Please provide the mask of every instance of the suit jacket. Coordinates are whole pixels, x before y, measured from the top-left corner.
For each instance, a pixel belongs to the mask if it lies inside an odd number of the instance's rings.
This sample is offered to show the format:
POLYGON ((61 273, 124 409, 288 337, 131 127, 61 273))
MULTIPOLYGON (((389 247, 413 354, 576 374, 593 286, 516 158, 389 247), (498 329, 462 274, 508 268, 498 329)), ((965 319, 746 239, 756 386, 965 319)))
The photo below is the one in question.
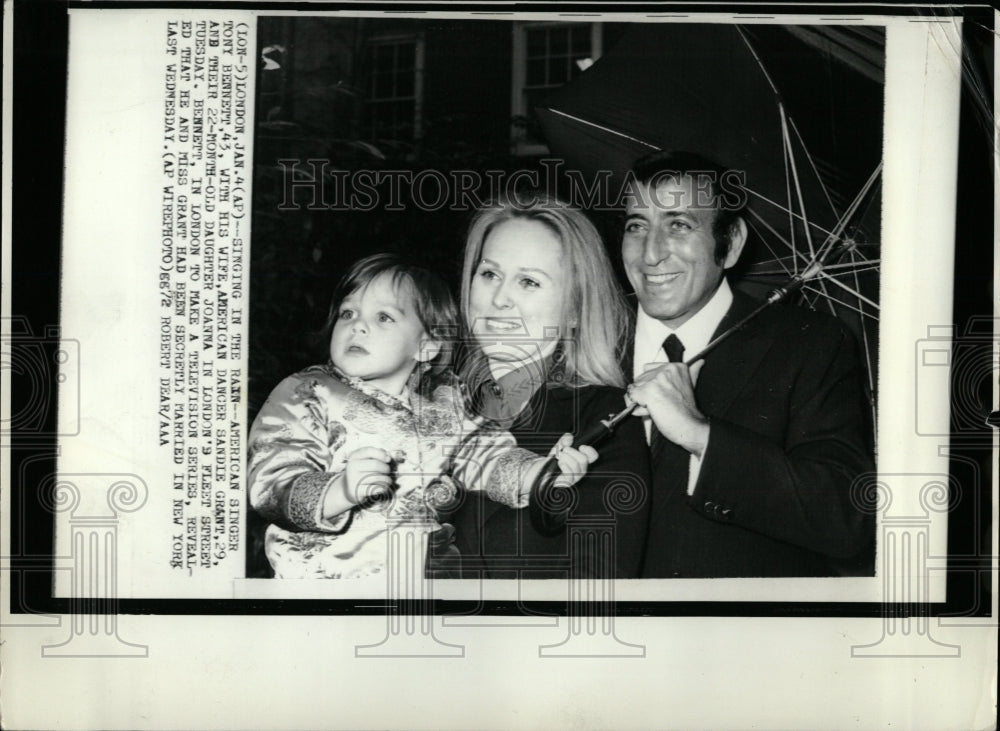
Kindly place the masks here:
MULTIPOLYGON (((456 526, 456 544, 461 554, 463 575, 496 578, 566 578, 571 570, 575 575, 629 578, 638 577, 648 524, 650 471, 649 456, 640 419, 628 419, 611 437, 595 446, 600 457, 574 487, 559 492, 574 503, 567 511, 564 505, 545 505, 535 493, 528 508, 516 510, 487 499, 482 493, 466 492, 457 513, 441 517, 456 526), (613 531, 611 546, 597 546, 598 538, 610 527, 613 531)), ((624 408, 623 390, 609 387, 566 388, 549 383, 540 387, 509 429, 520 446, 545 456, 563 432, 578 433, 624 408)))
MULTIPOLYGON (((852 487, 857 477, 874 470, 860 366, 852 334, 835 318, 792 306, 775 305, 766 309, 707 356, 694 391, 699 408, 710 420, 710 436, 692 496, 687 495, 689 454, 663 438, 653 442, 653 504, 642 576, 646 578, 691 577, 811 576, 843 574, 872 575, 874 564, 874 515, 860 508, 852 487)), ((734 301, 715 334, 721 333, 748 314, 760 303, 734 290, 734 301)))

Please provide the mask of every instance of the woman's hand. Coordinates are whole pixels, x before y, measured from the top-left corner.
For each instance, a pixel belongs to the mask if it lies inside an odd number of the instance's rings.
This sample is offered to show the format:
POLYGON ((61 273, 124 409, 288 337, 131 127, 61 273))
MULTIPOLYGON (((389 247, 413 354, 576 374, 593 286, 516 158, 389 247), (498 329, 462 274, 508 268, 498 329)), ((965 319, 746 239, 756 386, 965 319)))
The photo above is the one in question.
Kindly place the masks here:
POLYGON ((572 448, 573 435, 567 432, 556 442, 548 457, 555 457, 559 466, 561 474, 557 476, 554 485, 561 487, 569 487, 575 484, 586 475, 589 465, 599 457, 597 451, 589 446, 583 445, 578 448, 572 448))
POLYGON ((573 434, 565 433, 555 444, 547 457, 539 457, 533 460, 517 487, 517 507, 527 507, 532 488, 551 458, 555 458, 559 471, 552 484, 557 487, 570 487, 586 475, 589 465, 599 457, 597 451, 586 445, 576 448, 572 448, 573 434))

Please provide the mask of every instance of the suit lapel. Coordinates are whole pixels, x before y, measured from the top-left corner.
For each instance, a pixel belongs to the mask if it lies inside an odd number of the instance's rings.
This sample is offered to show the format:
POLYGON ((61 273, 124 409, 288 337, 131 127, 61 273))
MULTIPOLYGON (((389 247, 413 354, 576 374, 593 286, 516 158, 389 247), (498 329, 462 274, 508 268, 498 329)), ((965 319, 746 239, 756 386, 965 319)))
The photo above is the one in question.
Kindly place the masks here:
MULTIPOLYGON (((724 413, 754 375, 761 361, 773 344, 773 340, 760 325, 760 318, 754 318, 706 356, 704 365, 698 377, 696 392, 699 408, 708 415, 718 415, 724 413)), ((734 302, 713 335, 713 339, 737 323, 752 312, 760 303, 734 289, 734 302)))

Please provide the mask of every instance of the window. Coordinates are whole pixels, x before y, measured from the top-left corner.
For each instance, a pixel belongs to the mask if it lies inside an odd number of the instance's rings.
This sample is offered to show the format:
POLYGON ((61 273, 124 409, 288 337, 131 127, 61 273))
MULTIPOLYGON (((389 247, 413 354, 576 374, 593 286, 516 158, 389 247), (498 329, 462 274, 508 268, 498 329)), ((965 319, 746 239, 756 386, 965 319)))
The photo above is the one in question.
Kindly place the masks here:
POLYGON ((521 122, 515 123, 512 138, 514 151, 518 154, 546 154, 548 150, 542 139, 532 110, 553 90, 572 80, 599 58, 601 52, 602 26, 598 23, 563 24, 559 23, 515 23, 513 30, 512 116, 521 122))
POLYGON ((423 70, 424 43, 421 37, 409 36, 373 40, 368 46, 368 60, 367 99, 365 119, 365 132, 372 139, 414 140, 421 136, 423 70))

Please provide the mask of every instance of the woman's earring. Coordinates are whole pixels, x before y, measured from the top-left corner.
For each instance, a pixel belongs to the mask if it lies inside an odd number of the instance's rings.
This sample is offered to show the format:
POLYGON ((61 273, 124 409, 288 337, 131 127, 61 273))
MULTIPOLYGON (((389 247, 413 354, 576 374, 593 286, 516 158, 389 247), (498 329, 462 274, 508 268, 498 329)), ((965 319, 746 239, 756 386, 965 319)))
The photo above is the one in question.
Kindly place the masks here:
POLYGON ((566 361, 566 352, 563 342, 559 342, 557 345, 552 357, 552 365, 549 371, 549 380, 556 385, 562 384, 565 379, 566 361))

